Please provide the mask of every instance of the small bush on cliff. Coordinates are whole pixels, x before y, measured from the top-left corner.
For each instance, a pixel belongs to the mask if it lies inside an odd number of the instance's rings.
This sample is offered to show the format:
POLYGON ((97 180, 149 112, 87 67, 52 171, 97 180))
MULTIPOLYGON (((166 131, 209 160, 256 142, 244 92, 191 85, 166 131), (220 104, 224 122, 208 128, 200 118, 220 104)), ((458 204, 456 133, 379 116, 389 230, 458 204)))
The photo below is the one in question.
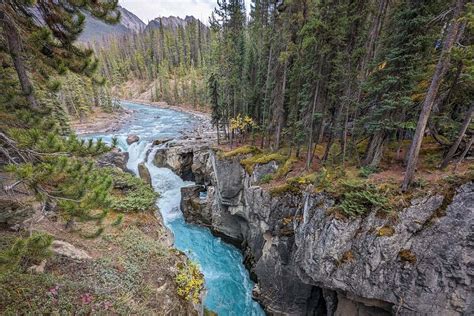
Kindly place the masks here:
POLYGON ((284 164, 281 165, 278 169, 275 175, 275 178, 279 178, 284 177, 290 172, 292 167, 292 166, 299 160, 293 157, 291 157, 287 159, 284 164))
POLYGON ((301 188, 300 190, 297 186, 287 183, 285 183, 285 184, 277 186, 274 187, 270 189, 270 195, 273 197, 280 196, 288 193, 297 194, 301 194, 301 188))
POLYGON ((340 194, 337 198, 339 202, 336 208, 345 215, 350 217, 364 214, 374 210, 388 210, 388 201, 374 185, 360 180, 349 180, 341 182, 340 189, 341 190, 340 194))
POLYGON ((115 193, 112 199, 111 208, 116 211, 123 212, 142 212, 154 209, 156 200, 158 195, 152 188, 141 179, 130 174, 121 172, 114 172, 113 176, 115 193))
POLYGON ((268 183, 273 180, 273 175, 271 174, 266 174, 260 179, 260 183, 263 184, 264 184, 268 183))
POLYGON ((201 292, 204 287, 204 279, 202 274, 196 264, 188 260, 186 264, 178 267, 179 270, 175 280, 177 285, 177 294, 186 300, 191 301, 194 303, 198 303, 200 299, 201 292))

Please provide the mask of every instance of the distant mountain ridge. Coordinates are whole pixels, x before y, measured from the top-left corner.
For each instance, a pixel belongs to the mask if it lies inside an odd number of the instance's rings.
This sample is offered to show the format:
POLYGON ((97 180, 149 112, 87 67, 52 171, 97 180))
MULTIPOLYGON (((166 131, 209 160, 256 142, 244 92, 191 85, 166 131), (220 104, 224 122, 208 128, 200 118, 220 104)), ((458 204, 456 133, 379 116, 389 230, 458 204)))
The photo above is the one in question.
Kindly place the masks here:
POLYGON ((192 16, 186 16, 183 20, 183 18, 173 16, 165 17, 158 17, 150 21, 147 25, 139 18, 136 15, 124 8, 119 6, 119 10, 121 13, 121 21, 115 25, 110 25, 96 19, 90 15, 86 14, 86 24, 83 32, 80 36, 78 41, 85 42, 96 42, 111 36, 123 35, 133 33, 138 33, 162 27, 176 30, 181 27, 185 27, 191 24, 199 24, 200 27, 207 28, 201 21, 192 16))
POLYGON ((168 28, 175 30, 179 27, 185 27, 190 24, 194 23, 198 23, 204 26, 204 24, 193 16, 187 16, 183 19, 179 17, 171 16, 167 17, 158 17, 150 21, 149 22, 145 29, 145 31, 152 29, 157 29, 161 27, 168 28))
POLYGON ((136 15, 124 8, 119 6, 118 9, 121 13, 121 20, 118 24, 112 25, 105 23, 104 22, 94 18, 90 14, 86 14, 86 22, 85 27, 79 38, 79 41, 84 42, 88 42, 97 41, 109 36, 114 35, 122 35, 130 33, 138 33, 144 30, 147 25, 139 18, 136 15))

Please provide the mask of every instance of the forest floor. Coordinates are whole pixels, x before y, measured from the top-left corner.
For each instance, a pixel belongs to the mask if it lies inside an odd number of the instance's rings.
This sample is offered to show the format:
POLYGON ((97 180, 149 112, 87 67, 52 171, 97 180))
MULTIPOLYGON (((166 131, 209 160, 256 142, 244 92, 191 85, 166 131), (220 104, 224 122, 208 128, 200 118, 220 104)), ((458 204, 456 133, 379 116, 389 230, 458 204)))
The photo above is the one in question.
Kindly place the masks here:
POLYGON ((240 142, 231 147, 228 143, 219 146, 223 156, 230 157, 240 155, 241 163, 248 172, 252 172, 255 165, 267 163, 272 160, 277 161, 278 168, 274 173, 262 178, 260 185, 268 190, 285 192, 285 190, 304 189, 311 183, 316 191, 325 190, 334 191, 334 188, 341 188, 346 182, 361 183, 375 186, 383 195, 392 200, 393 205, 404 206, 414 197, 435 193, 448 194, 457 186, 466 182, 474 180, 474 165, 471 157, 458 164, 455 160, 445 169, 438 168, 446 149, 438 144, 432 138, 428 137, 424 140, 420 155, 415 180, 410 191, 405 193, 401 192, 400 187, 405 173, 404 156, 410 145, 409 142, 403 143, 400 149, 398 143, 388 144, 381 162, 378 168, 360 167, 360 162, 356 157, 363 157, 364 144, 359 144, 357 149, 358 155, 353 152, 346 160, 344 165, 340 162, 339 147, 331 148, 328 160, 324 163, 320 160, 324 153, 326 144, 321 144, 317 146, 312 164, 308 170, 306 166, 306 153, 303 149, 297 158, 294 151, 290 154, 290 149, 284 147, 277 151, 258 148, 252 145, 260 144, 258 140, 240 142))

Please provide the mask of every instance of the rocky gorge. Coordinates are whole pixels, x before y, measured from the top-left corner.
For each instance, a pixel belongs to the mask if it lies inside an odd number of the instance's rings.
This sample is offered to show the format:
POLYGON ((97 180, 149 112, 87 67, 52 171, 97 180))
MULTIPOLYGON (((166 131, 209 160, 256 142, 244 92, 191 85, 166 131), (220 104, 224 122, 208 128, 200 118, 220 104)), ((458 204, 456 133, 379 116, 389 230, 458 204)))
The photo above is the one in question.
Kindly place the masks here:
POLYGON ((155 162, 157 166, 170 168, 183 178, 195 181, 195 185, 182 188, 181 208, 187 221, 210 228, 213 233, 238 246, 243 252, 246 265, 256 283, 253 295, 266 309, 267 313, 277 315, 468 315, 474 312, 472 301, 472 285, 474 185, 472 181, 457 187, 452 197, 445 197, 438 192, 411 200, 410 205, 397 211, 396 219, 379 216, 374 212, 355 218, 340 218, 329 212, 336 202, 331 196, 323 192, 317 193, 309 186, 301 192, 285 192, 276 196, 259 184, 264 175, 275 171, 278 166, 276 161, 256 166, 250 175, 240 164, 241 157, 226 158, 216 153, 211 143, 195 139, 168 143, 156 152, 155 162))

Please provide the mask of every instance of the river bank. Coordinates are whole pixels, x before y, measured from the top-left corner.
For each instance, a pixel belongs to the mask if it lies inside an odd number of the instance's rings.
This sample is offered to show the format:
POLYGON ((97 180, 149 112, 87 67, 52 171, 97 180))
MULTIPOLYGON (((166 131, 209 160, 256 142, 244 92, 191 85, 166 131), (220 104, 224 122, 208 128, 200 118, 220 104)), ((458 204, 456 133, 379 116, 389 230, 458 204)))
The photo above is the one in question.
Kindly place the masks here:
POLYGON ((71 120, 70 125, 73 130, 78 134, 100 133, 113 132, 119 130, 122 125, 128 122, 133 112, 122 108, 113 112, 105 112, 102 108, 98 107, 93 107, 91 111, 90 115, 86 116, 82 121, 78 119, 71 120))

